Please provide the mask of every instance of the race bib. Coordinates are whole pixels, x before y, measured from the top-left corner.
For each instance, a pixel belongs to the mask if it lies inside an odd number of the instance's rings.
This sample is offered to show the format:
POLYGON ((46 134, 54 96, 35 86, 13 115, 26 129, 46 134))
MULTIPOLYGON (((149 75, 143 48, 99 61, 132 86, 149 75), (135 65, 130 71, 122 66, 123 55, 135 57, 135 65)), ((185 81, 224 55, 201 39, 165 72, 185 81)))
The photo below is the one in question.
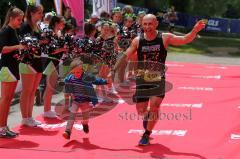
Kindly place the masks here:
POLYGON ((143 78, 145 82, 156 82, 161 81, 162 77, 159 71, 152 71, 140 69, 138 69, 136 73, 137 78, 138 77, 142 77, 143 78))
POLYGON ((156 82, 161 81, 161 77, 160 72, 154 71, 150 71, 146 70, 144 76, 144 81, 149 82, 156 82))

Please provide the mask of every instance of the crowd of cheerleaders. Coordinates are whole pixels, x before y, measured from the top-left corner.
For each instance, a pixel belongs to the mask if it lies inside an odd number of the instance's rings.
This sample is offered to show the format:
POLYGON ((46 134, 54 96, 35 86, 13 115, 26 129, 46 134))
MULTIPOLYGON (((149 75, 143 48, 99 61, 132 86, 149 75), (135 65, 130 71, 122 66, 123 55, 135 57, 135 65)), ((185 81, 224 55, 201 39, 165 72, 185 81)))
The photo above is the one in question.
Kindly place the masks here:
POLYGON ((130 25, 126 23, 130 23, 129 22, 129 18, 125 23, 119 24, 114 23, 111 21, 106 20, 102 20, 97 23, 101 23, 98 27, 90 22, 86 22, 84 26, 85 30, 85 35, 82 37, 75 35, 71 27, 67 30, 69 28, 64 29, 64 33, 57 34, 50 28, 44 28, 38 36, 36 36, 29 34, 25 34, 19 37, 21 44, 28 47, 24 50, 23 50, 14 56, 19 62, 23 63, 30 64, 35 60, 32 59, 39 57, 49 58, 53 60, 62 61, 64 62, 77 57, 88 57, 91 59, 99 59, 96 61, 91 61, 96 63, 101 62, 107 64, 111 68, 115 64, 116 60, 118 54, 124 52, 129 46, 132 40, 138 35, 142 32, 142 30, 139 24, 134 22, 134 20, 131 16, 130 22, 131 21, 130 25), (65 48, 65 50, 61 52, 55 53, 55 50, 57 50, 61 48, 65 48), (52 54, 61 54, 57 58, 51 57, 52 54), (48 43, 41 43, 44 39, 48 43))

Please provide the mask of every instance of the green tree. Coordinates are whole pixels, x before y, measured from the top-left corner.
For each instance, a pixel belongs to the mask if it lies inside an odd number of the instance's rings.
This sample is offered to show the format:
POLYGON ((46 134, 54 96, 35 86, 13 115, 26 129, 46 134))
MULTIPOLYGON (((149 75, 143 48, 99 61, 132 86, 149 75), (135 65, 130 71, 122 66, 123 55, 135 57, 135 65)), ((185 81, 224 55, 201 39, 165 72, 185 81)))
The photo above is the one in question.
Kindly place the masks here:
POLYGON ((225 10, 222 15, 224 16, 222 17, 231 18, 240 18, 240 0, 230 0, 226 3, 226 7, 225 10))
POLYGON ((175 6, 175 10, 179 12, 188 13, 192 14, 193 15, 197 15, 215 17, 225 17, 227 9, 228 4, 231 4, 236 12, 233 14, 235 14, 234 18, 239 18, 240 16, 240 0, 219 0, 215 1, 207 0, 140 0, 136 1, 128 0, 118 0, 118 2, 121 2, 126 4, 137 5, 148 8, 154 8, 160 10, 165 10, 171 6, 175 6))
POLYGON ((174 6, 176 11, 185 13, 189 12, 189 10, 191 7, 191 0, 181 0, 183 1, 177 0, 168 0, 168 7, 173 6, 174 6))
POLYGON ((225 6, 226 2, 225 0, 212 1, 206 0, 191 0, 190 3, 189 9, 189 13, 191 13, 195 15, 209 16, 214 17, 221 17, 221 16, 225 9, 226 5, 225 6), (222 5, 219 5, 220 4, 222 5))
POLYGON ((44 8, 44 12, 46 13, 47 12, 55 11, 54 1, 52 0, 41 0, 41 4, 42 4, 44 8))
POLYGON ((129 4, 135 6, 143 7, 148 8, 162 10, 166 10, 166 9, 168 6, 168 1, 166 0, 160 0, 162 1, 156 0, 140 0, 136 1, 128 0, 119 0, 117 1, 125 4, 129 4))

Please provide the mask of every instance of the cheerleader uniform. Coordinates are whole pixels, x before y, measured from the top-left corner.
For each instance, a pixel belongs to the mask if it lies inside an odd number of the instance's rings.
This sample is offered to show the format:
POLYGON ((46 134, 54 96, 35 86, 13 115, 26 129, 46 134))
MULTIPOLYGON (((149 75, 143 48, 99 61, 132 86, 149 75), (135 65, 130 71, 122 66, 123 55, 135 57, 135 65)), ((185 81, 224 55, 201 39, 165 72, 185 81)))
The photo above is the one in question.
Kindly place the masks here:
POLYGON ((112 68, 116 62, 117 54, 116 56, 115 47, 114 41, 115 37, 110 37, 112 38, 106 39, 106 40, 101 37, 98 39, 97 40, 98 45, 99 49, 100 50, 102 51, 99 52, 99 56, 103 61, 103 63, 107 65, 110 68, 112 68))
MULTIPOLYGON (((0 65, 0 81, 5 82, 14 82, 20 80, 19 70, 18 65, 19 67, 19 63, 18 60, 13 57, 19 53, 18 51, 12 51, 12 52, 5 54, 1 54, 0 65)), ((0 52, 2 52, 3 47, 6 46, 10 46, 19 45, 19 42, 17 34, 15 30, 9 26, 5 26, 7 27, 2 28, 0 32, 0 52)))
MULTIPOLYGON (((34 57, 32 61, 31 60, 31 64, 28 64, 20 63, 19 67, 20 71, 20 73, 25 74, 29 74, 42 73, 43 71, 43 65, 41 56, 41 52, 39 49, 37 52, 38 57, 34 57)), ((41 38, 41 33, 39 32, 33 31, 29 24, 26 21, 25 24, 24 22, 19 30, 20 37, 21 36, 23 36, 27 34, 31 34, 30 35, 39 39, 41 38)))
MULTIPOLYGON (((57 71, 59 75, 59 65, 64 53, 65 52, 60 52, 56 54, 51 54, 57 49, 62 48, 65 46, 63 45, 59 46, 59 48, 56 48, 52 46, 57 45, 50 42, 50 46, 49 51, 48 60, 46 69, 44 70, 44 74, 46 75, 50 75, 55 71, 57 71)), ((56 39, 53 41, 57 41, 58 45, 57 43, 58 46, 60 41, 60 38, 56 37, 56 35, 54 35, 54 32, 52 36, 56 39)))
POLYGON ((93 39, 86 36, 81 39, 79 39, 79 43, 78 45, 81 51, 80 53, 79 51, 79 56, 81 56, 81 59, 83 62, 84 63, 83 66, 84 71, 91 73, 95 73, 94 74, 98 73, 98 69, 97 65, 100 60, 99 58, 100 54, 100 48, 97 43, 96 44, 96 40, 93 39))

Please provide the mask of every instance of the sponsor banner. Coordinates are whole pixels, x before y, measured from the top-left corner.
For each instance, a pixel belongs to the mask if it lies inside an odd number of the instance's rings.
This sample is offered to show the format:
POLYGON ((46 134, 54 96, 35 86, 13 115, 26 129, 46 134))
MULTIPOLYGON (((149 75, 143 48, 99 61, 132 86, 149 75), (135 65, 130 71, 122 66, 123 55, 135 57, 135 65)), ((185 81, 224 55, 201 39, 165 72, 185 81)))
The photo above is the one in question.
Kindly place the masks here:
POLYGON ((54 0, 55 7, 57 15, 62 15, 62 0, 54 0))
POLYGON ((232 33, 236 33, 240 34, 240 20, 234 19, 230 21, 230 32, 232 33))
POLYGON ((177 12, 177 17, 179 18, 175 21, 175 25, 177 26, 181 26, 186 27, 188 26, 189 16, 191 16, 185 13, 181 13, 177 12))
POLYGON ((116 6, 116 0, 93 0, 93 13, 99 15, 101 15, 99 14, 103 11, 106 11, 110 13, 112 9, 116 6))
POLYGON ((223 32, 227 33, 228 31, 228 26, 229 20, 227 19, 214 18, 210 18, 209 20, 208 18, 208 22, 206 27, 206 31, 210 31, 223 32))
POLYGON ((229 27, 228 29, 229 21, 228 19, 214 18, 209 18, 198 16, 189 16, 188 21, 188 23, 187 27, 189 28, 193 28, 193 27, 196 23, 199 20, 203 19, 207 19, 208 21, 207 25, 206 26, 205 31, 221 32, 225 32, 225 33, 229 32, 229 27))

